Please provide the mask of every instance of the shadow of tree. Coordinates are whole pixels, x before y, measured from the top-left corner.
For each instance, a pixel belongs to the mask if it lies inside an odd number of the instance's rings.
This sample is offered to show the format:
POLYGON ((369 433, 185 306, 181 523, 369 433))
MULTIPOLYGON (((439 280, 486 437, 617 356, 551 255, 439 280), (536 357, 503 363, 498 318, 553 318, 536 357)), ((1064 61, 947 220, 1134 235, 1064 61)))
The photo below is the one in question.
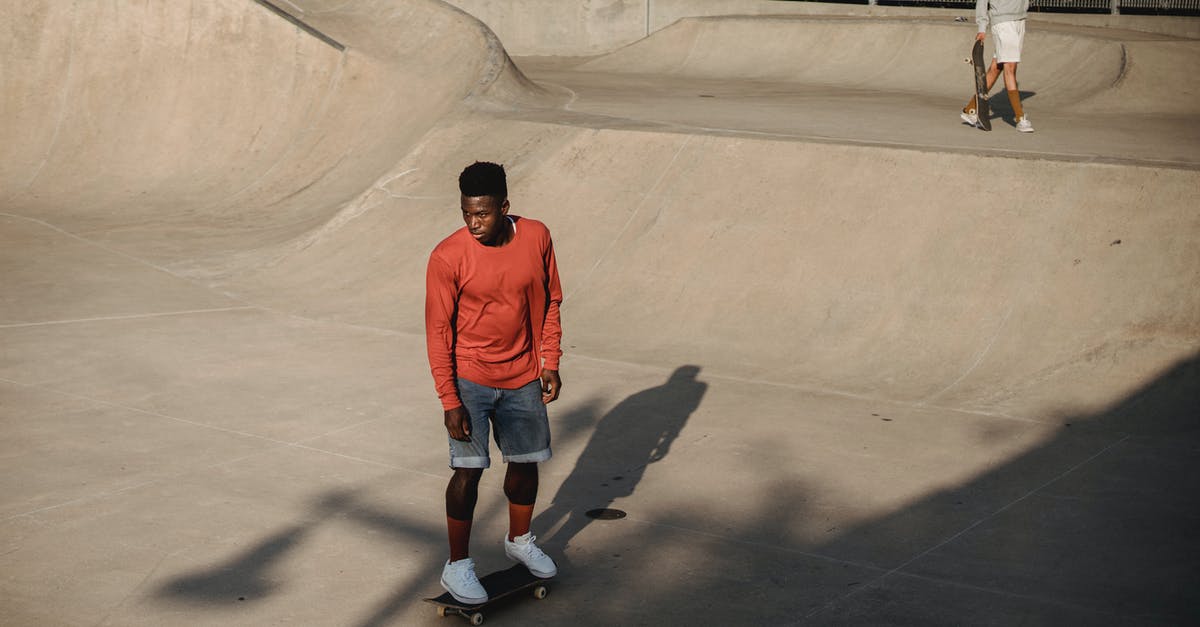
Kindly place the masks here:
MULTIPOLYGON (((588 443, 570 475, 561 486, 548 509, 534 523, 535 530, 566 521, 545 547, 562 547, 589 522, 581 508, 605 507, 621 497, 632 494, 649 465, 664 458, 692 412, 699 406, 707 385, 696 380, 700 367, 685 365, 675 370, 664 384, 638 392, 619 403, 590 428, 600 404, 593 398, 555 420, 562 429, 555 439, 568 440, 592 433, 588 443)), ((335 516, 390 535, 400 542, 439 546, 445 542, 445 531, 438 520, 413 520, 399 512, 381 509, 358 497, 354 491, 335 490, 316 497, 309 521, 274 533, 251 549, 216 566, 172 579, 158 591, 159 597, 199 604, 211 604, 233 599, 249 600, 266 596, 280 585, 270 574, 276 564, 322 522, 335 516)), ((400 586, 356 625, 369 627, 389 624, 437 581, 443 563, 431 560, 411 582, 400 586)), ((477 512, 477 520, 503 515, 498 506, 477 512)))
MULTIPOLYGON (((743 487, 762 497, 720 534, 685 524, 715 508, 703 485, 690 488, 693 505, 667 519, 632 523, 622 531, 621 544, 637 549, 609 557, 614 547, 587 547, 586 565, 563 569, 556 603, 534 608, 518 604, 504 613, 514 620, 604 625, 678 623, 741 625, 768 623, 827 625, 1189 624, 1200 606, 1200 404, 1200 356, 1192 356, 1102 412, 1061 417, 1061 428, 1044 443, 967 481, 933 493, 891 513, 862 522, 822 542, 796 541, 795 528, 819 514, 811 503, 816 487, 762 468, 763 480, 743 487)), ((597 424, 573 471, 535 522, 536 529, 559 525, 547 543, 557 558, 588 524, 581 512, 614 503, 634 492, 650 465, 666 456, 708 389, 695 366, 683 366, 663 384, 632 395, 614 407, 597 424)), ((270 594, 279 584, 271 568, 331 513, 387 533, 399 542, 435 545, 445 541, 440 521, 416 520, 337 491, 318 498, 312 522, 287 528, 213 569, 176 578, 159 591, 162 596, 192 602, 270 594)), ((441 562, 432 560, 351 624, 369 627, 395 624, 436 581, 441 562)), ((499 517, 502 503, 482 515, 499 517)), ((758 433, 762 446, 770 446, 770 436, 758 433)))
POLYGON ((252 602, 263 598, 274 592, 278 586, 277 579, 271 575, 274 565, 301 541, 310 529, 310 523, 290 527, 273 534, 246 551, 210 569, 172 579, 158 592, 161 597, 196 604, 208 604, 220 602, 241 601, 252 602))
POLYGON ((1200 598, 1200 372, 1200 356, 1193 356, 1106 410, 1095 414, 1065 416, 1055 438, 963 485, 936 493, 913 505, 859 527, 816 550, 837 556, 873 550, 885 571, 871 582, 823 606, 809 618, 819 622, 859 624, 882 615, 892 624, 1183 624, 1196 621, 1200 598), (929 601, 935 591, 955 600, 938 609, 906 601, 915 590, 926 590, 922 598, 929 601), (910 546, 905 551, 887 545, 901 540, 910 546))
POLYGON ((633 604, 605 609, 603 599, 627 595, 646 608, 670 608, 672 620, 710 624, 899 625, 1194 624, 1200 602, 1200 358, 1192 356, 1101 413, 1063 416, 1059 431, 1041 445, 959 485, 933 493, 894 512, 863 522, 820 544, 789 541, 788 528, 816 513, 807 506, 812 487, 780 480, 749 487, 770 496, 759 510, 746 512, 731 535, 723 537, 681 529, 643 529, 627 541, 640 547, 676 544, 678 556, 661 550, 654 557, 622 564, 623 576, 595 575, 608 589, 587 599, 602 609, 589 612, 589 624, 649 622, 653 615, 633 604), (646 569, 658 572, 661 578, 635 576, 646 569))

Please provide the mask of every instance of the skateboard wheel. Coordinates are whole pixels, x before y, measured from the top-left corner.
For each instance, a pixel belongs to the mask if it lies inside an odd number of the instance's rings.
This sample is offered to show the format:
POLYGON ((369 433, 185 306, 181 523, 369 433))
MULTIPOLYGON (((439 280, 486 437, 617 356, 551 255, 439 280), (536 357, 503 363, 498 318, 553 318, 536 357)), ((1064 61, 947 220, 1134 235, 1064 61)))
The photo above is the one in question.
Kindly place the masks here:
POLYGON ((476 626, 483 624, 484 620, 484 617, 482 613, 477 612, 470 615, 469 620, 471 625, 476 626))
POLYGON ((437 614, 439 617, 443 617, 447 616, 447 610, 448 608, 440 606, 436 608, 437 614))
POLYGON ((547 596, 548 592, 548 588, 545 586, 536 586, 533 590, 533 596, 537 599, 543 599, 547 596))

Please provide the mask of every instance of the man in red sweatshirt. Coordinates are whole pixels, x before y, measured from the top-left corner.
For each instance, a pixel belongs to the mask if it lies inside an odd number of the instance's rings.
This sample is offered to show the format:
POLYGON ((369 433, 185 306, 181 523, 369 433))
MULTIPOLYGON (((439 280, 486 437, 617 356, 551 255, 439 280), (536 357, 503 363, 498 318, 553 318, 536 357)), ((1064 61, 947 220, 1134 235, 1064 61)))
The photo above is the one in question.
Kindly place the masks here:
POLYGON ((556 574, 556 564, 535 545, 530 526, 538 485, 538 464, 551 458, 550 433, 545 405, 558 398, 562 384, 558 373, 561 333, 559 310, 562 294, 550 232, 537 220, 508 215, 507 183, 502 165, 478 161, 464 169, 458 178, 464 226, 439 243, 431 254, 427 269, 426 318, 427 351, 437 392, 442 404, 450 448, 450 465, 454 472, 445 495, 450 554, 440 581, 459 602, 474 604, 486 602, 487 593, 479 582, 469 551, 470 532, 482 470, 490 466, 489 433, 492 428, 507 468, 503 489, 509 501, 509 532, 505 540, 506 556, 525 565, 535 576, 549 578, 556 574))

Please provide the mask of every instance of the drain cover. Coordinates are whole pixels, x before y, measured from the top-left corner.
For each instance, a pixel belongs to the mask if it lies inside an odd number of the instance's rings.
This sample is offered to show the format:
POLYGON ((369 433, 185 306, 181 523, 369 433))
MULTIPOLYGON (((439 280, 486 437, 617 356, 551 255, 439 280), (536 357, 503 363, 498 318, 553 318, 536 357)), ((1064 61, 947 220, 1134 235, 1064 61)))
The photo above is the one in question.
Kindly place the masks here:
POLYGON ((626 512, 618 509, 606 509, 594 509, 586 512, 586 515, 591 518, 601 520, 614 520, 626 517, 626 512))

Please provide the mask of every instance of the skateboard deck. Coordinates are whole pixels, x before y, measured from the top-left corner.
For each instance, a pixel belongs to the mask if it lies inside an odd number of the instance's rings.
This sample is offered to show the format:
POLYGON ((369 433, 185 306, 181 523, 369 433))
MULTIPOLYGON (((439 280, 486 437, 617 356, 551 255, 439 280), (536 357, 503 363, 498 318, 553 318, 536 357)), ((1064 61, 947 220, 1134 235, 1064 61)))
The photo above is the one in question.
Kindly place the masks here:
POLYGON ((984 62, 983 53, 983 42, 977 40, 973 46, 971 54, 971 62, 973 67, 976 98, 977 114, 980 128, 986 131, 991 131, 990 112, 990 107, 987 95, 986 75, 987 67, 984 62))
POLYGON ((488 602, 474 605, 461 603, 448 592, 436 597, 422 599, 436 606, 438 615, 443 617, 450 614, 456 614, 469 620, 472 625, 481 625, 484 620, 483 610, 497 602, 518 592, 531 589, 534 598, 543 599, 548 593, 549 589, 546 583, 550 580, 536 577, 523 565, 518 564, 510 568, 485 575, 480 581, 489 596, 488 602))

